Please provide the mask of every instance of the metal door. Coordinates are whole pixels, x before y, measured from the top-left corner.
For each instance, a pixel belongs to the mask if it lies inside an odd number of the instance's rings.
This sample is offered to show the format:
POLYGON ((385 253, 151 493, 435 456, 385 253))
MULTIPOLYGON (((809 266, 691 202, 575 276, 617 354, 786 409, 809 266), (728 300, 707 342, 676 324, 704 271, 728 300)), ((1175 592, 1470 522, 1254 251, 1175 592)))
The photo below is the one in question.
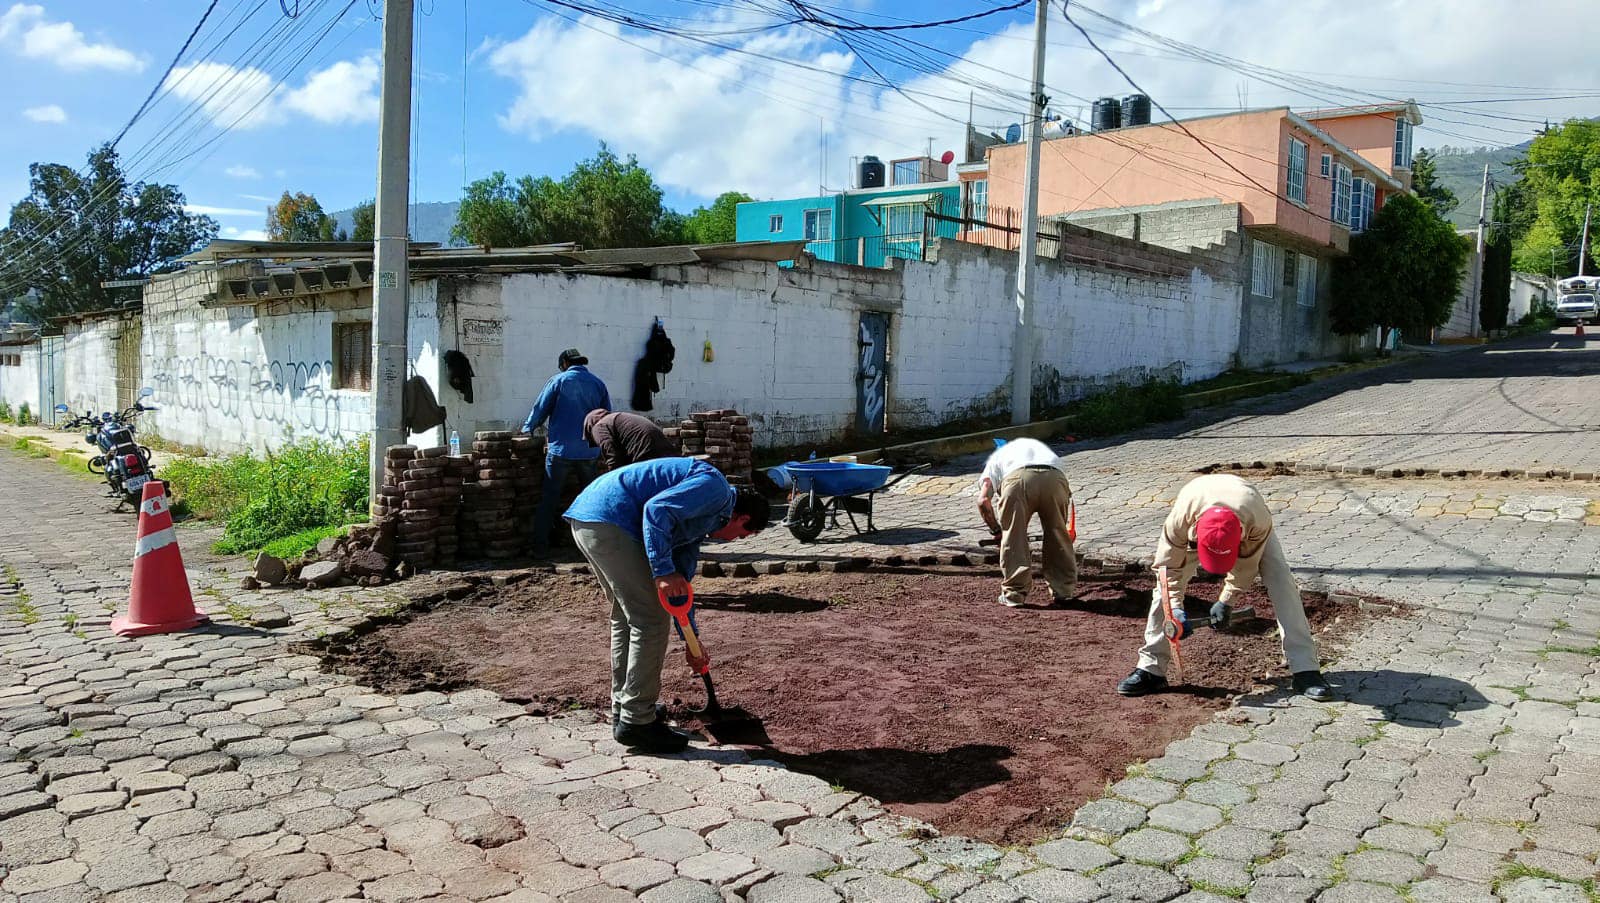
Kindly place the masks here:
POLYGON ((860 316, 858 331, 858 405, 856 423, 857 432, 863 435, 881 434, 886 430, 888 315, 884 313, 863 311, 860 316))
POLYGON ((115 342, 116 392, 116 405, 120 408, 130 407, 138 398, 138 391, 141 386, 141 368, 140 353, 142 322, 141 317, 129 317, 123 319, 118 337, 115 342))
POLYGON ((64 341, 63 336, 45 336, 40 339, 39 364, 39 376, 41 407, 40 417, 46 417, 51 425, 57 424, 62 416, 54 411, 56 405, 67 401, 65 393, 65 358, 63 353, 64 341))

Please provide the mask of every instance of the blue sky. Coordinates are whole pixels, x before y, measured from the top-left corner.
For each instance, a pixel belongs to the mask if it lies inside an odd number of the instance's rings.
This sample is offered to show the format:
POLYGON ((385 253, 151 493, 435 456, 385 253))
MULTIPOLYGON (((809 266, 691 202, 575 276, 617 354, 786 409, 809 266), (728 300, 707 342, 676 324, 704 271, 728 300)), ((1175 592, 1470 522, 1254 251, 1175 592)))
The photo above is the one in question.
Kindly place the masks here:
MULTIPOLYGON (((413 199, 456 200, 463 182, 494 170, 559 176, 604 140, 620 153, 634 153, 658 176, 670 205, 685 210, 731 188, 770 198, 844 186, 851 155, 895 156, 957 148, 970 99, 978 125, 997 128, 1022 117, 1033 15, 1028 7, 953 26, 903 33, 922 45, 891 47, 880 38, 858 37, 853 49, 822 28, 778 25, 771 0, 597 0, 706 37, 698 41, 617 26, 540 0, 418 0, 413 199), (877 85, 869 63, 889 77, 898 90, 877 85)), ((120 144, 130 174, 179 185, 195 208, 215 216, 230 236, 261 230, 265 205, 284 189, 311 191, 332 211, 373 196, 381 1, 285 0, 291 19, 276 0, 222 0, 166 83, 160 76, 207 4, 198 0, 52 0, 8 5, 0 2, 0 72, 9 84, 10 128, 0 130, 0 201, 8 207, 26 192, 29 162, 81 163, 89 148, 114 136, 151 89, 162 84, 156 102, 120 144)), ((1381 0, 1098 0, 1096 9, 1151 32, 1292 73, 1296 81, 1197 62, 1170 44, 1076 13, 1135 78, 1178 115, 1283 103, 1306 109, 1389 96, 1425 100, 1420 145, 1516 143, 1541 119, 1600 115, 1600 24, 1586 0, 1545 0, 1526 4, 1465 0, 1444 17, 1427 4, 1381 0), (1530 21, 1542 22, 1536 54, 1503 39, 1530 21)), ((1087 99, 1131 90, 1067 24, 1057 8, 1052 16, 1047 81, 1057 112, 1078 118, 1087 99)), ((826 13, 883 25, 959 16, 1000 5, 1000 0, 828 0, 811 4, 826 13)))

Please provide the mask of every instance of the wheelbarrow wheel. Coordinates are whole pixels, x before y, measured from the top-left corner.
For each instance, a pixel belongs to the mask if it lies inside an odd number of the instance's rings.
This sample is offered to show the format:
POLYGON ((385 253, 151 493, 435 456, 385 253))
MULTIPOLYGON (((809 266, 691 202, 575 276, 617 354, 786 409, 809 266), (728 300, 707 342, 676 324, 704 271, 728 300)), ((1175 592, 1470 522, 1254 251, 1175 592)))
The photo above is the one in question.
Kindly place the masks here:
POLYGON ((813 542, 821 535, 826 523, 826 510, 823 504, 815 502, 808 496, 801 496, 792 506, 787 520, 790 533, 802 542, 813 542))

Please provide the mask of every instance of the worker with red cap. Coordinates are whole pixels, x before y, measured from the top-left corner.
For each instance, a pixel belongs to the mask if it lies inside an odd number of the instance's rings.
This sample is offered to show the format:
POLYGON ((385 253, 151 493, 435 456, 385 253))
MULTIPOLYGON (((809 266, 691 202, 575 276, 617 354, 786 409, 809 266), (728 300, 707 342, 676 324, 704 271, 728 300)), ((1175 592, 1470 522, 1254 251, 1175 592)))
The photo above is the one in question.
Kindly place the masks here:
MULTIPOLYGON (((1211 611, 1213 626, 1226 626, 1230 600, 1246 591, 1259 575, 1265 587, 1279 625, 1285 660, 1291 672, 1294 690, 1314 700, 1330 699, 1333 693, 1320 672, 1318 656, 1297 584, 1273 529, 1272 516, 1261 493, 1248 482, 1234 475, 1216 474, 1196 478, 1182 488, 1166 520, 1155 552, 1154 566, 1168 568, 1170 597, 1175 611, 1180 612, 1185 590, 1198 565, 1209 573, 1226 575, 1220 598, 1211 611)), ((1171 645, 1164 630, 1166 614, 1158 586, 1154 595, 1137 668, 1116 687, 1123 696, 1140 696, 1166 689, 1165 670, 1171 656, 1171 645)))

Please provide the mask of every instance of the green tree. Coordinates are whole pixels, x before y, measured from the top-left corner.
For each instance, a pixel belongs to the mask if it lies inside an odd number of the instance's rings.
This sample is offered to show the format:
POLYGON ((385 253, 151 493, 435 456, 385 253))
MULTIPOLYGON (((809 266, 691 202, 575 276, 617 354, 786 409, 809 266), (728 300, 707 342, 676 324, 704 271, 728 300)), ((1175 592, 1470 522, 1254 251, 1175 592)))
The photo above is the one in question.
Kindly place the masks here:
MULTIPOLYGON (((1534 139, 1528 151, 1526 162, 1520 165, 1522 181, 1532 200, 1534 220, 1515 247, 1515 263, 1518 269, 1531 272, 1549 272, 1554 258, 1558 278, 1577 273, 1579 240, 1587 205, 1600 205, 1600 121, 1574 119, 1544 132, 1534 139)), ((1592 248, 1586 271, 1595 272, 1595 253, 1592 248)))
POLYGON ((173 185, 127 181, 114 148, 104 145, 91 152, 83 172, 62 164, 36 163, 30 166, 30 193, 12 207, 8 226, 0 232, 0 285, 7 296, 25 296, 17 305, 20 318, 38 322, 47 317, 105 308, 139 295, 138 288, 105 289, 102 282, 143 277, 174 269, 177 259, 215 238, 219 226, 209 218, 186 212, 184 195, 173 185))
POLYGON ((350 240, 357 241, 375 241, 375 200, 368 200, 357 205, 352 211, 352 223, 350 240))
POLYGON ((266 230, 271 241, 331 241, 336 239, 335 221, 323 211, 319 201, 311 194, 301 192, 291 195, 288 191, 284 191, 278 202, 267 209, 266 230))
POLYGON ((1481 275, 1479 319, 1481 327, 1487 332, 1506 328, 1509 313, 1513 250, 1509 229, 1496 228, 1485 246, 1481 275))
POLYGON ((1350 254, 1336 262, 1333 273, 1331 319, 1335 333, 1358 334, 1376 326, 1383 328, 1381 347, 1386 346, 1391 329, 1420 334, 1445 323, 1453 307, 1468 254, 1466 242, 1447 221, 1439 218, 1424 201, 1404 193, 1390 198, 1364 233, 1351 237, 1350 254))
POLYGON ((1420 198, 1441 218, 1445 218, 1459 203, 1458 198, 1452 190, 1439 182, 1434 155, 1426 149, 1419 149, 1414 153, 1412 167, 1412 186, 1416 196, 1420 198))
POLYGON ((691 244, 708 244, 732 242, 736 241, 736 209, 739 204, 755 200, 750 196, 738 191, 729 191, 718 196, 709 207, 697 207, 687 218, 684 231, 684 239, 691 244))
POLYGON ((650 174, 632 155, 622 160, 603 143, 595 156, 579 162, 560 182, 547 177, 523 176, 512 183, 502 171, 470 184, 460 207, 452 237, 467 244, 503 247, 572 241, 585 248, 643 247, 679 239, 679 217, 662 207, 662 192, 650 174))
POLYGON ((1496 228, 1503 230, 1514 246, 1522 241, 1536 221, 1537 213, 1530 188, 1525 181, 1519 180, 1496 192, 1491 215, 1496 228))

